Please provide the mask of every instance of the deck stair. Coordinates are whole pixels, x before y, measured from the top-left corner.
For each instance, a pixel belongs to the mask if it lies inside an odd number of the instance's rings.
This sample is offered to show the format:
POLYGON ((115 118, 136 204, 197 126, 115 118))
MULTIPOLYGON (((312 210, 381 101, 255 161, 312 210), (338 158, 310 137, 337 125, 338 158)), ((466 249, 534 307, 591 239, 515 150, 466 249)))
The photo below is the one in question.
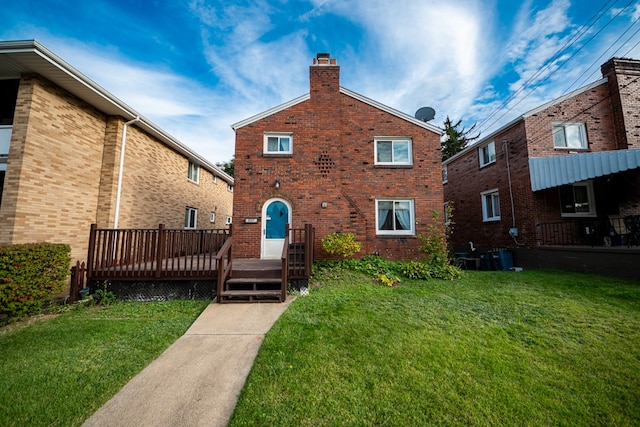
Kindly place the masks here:
POLYGON ((219 302, 223 303, 244 302, 283 302, 282 267, 281 260, 241 259, 235 259, 233 265, 231 277, 226 280, 219 297, 219 302))

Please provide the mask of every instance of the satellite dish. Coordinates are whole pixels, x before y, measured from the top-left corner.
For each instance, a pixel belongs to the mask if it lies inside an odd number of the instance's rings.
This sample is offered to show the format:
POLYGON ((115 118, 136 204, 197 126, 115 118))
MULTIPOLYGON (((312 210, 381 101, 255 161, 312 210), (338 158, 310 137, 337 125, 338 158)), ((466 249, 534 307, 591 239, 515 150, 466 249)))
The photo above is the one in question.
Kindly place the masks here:
POLYGON ((422 107, 417 110, 414 117, 425 122, 427 122, 431 120, 435 117, 435 111, 433 108, 429 107, 422 107))

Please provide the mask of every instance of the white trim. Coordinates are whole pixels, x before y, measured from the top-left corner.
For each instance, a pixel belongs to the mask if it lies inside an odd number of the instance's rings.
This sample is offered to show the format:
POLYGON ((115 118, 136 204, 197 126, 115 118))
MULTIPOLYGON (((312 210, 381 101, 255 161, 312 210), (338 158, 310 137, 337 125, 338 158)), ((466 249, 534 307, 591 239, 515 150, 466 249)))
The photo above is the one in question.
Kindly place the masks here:
POLYGON ((452 156, 443 162, 447 164, 464 155, 481 144, 494 138, 525 119, 561 102, 571 98, 607 82, 609 78, 605 77, 573 91, 568 94, 562 96, 524 113, 486 136, 478 141, 452 156))
MULTIPOLYGON (((430 123, 425 122, 405 113, 399 111, 345 88, 341 86, 339 92, 397 117, 438 134, 443 135, 444 131, 440 128, 430 123)), ((287 109, 310 99, 310 94, 308 93, 250 117, 231 125, 234 131, 274 114, 287 109)))
POLYGON ((413 166, 412 137, 384 137, 374 137, 374 165, 393 166, 413 166), (401 162, 395 161, 394 156, 394 148, 395 142, 408 142, 408 162, 401 162), (391 142, 392 146, 391 151, 392 160, 389 162, 384 162, 378 161, 378 142, 391 142))
POLYGON ((263 136, 263 154, 272 155, 293 155, 293 132, 265 132, 263 136), (285 151, 268 151, 268 138, 278 138, 278 148, 280 138, 289 138, 289 150, 285 151))
POLYGON ((375 198, 375 219, 376 235, 381 236, 411 236, 415 235, 415 204, 414 199, 410 198, 375 198), (380 230, 378 227, 379 222, 378 215, 379 210, 378 206, 379 202, 410 202, 410 223, 411 225, 409 230, 380 230))
POLYGON ((493 211, 493 195, 496 194, 498 198, 498 209, 500 209, 500 202, 499 204, 500 198, 499 191, 498 187, 490 190, 484 191, 480 193, 481 197, 481 206, 482 210, 483 222, 491 222, 500 221, 501 217, 500 213, 496 216, 494 211, 493 216, 489 217, 487 211, 485 203, 485 199, 487 196, 491 196, 492 208, 493 211))
POLYGON ((108 115, 121 116, 126 122, 138 117, 141 119, 135 125, 157 139, 162 143, 187 158, 193 158, 204 168, 228 182, 233 183, 235 179, 170 135, 112 94, 100 86, 35 40, 21 40, 19 41, 0 41, 0 67, 7 66, 8 70, 17 72, 15 78, 19 78, 21 73, 34 73, 42 76, 101 111, 108 115))
POLYGON ((478 155, 480 168, 482 168, 492 164, 496 162, 497 155, 496 151, 495 142, 493 140, 488 143, 478 147, 478 155), (489 147, 493 147, 493 156, 491 159, 490 150, 489 151, 489 159, 486 163, 484 160, 484 149, 489 149, 489 147))
POLYGON ((197 184, 199 183, 200 173, 200 165, 190 160, 188 162, 188 168, 187 175, 188 181, 197 184), (195 179, 191 177, 192 173, 192 166, 195 173, 195 179))
POLYGON ((291 107, 310 99, 310 94, 306 94, 301 96, 262 112, 243 120, 231 125, 232 129, 235 131, 243 127, 253 123, 278 112, 285 110, 291 107))
POLYGON ((430 123, 418 119, 412 116, 397 110, 378 102, 357 93, 349 90, 341 86, 340 89, 340 93, 344 94, 381 110, 428 130, 429 130, 441 136, 444 134, 444 130, 430 123))
POLYGON ((188 230, 192 230, 197 229, 198 219, 198 210, 199 209, 187 206, 185 208, 185 221, 184 228, 188 230), (190 226, 187 222, 191 220, 191 216, 190 213, 194 211, 194 222, 193 226, 190 226))

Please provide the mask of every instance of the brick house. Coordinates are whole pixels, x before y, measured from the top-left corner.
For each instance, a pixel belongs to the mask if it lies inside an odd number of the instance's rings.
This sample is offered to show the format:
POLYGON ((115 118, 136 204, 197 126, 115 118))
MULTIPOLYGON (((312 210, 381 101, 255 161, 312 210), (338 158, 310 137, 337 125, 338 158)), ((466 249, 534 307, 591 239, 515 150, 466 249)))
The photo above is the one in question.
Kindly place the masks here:
POLYGON ((411 259, 419 256, 417 235, 430 223, 433 210, 442 210, 443 196, 440 178, 440 129, 340 86, 340 68, 330 54, 318 54, 309 69, 310 81, 309 93, 232 125, 236 135, 235 158, 234 237, 234 256, 241 258, 279 258, 287 222, 297 229, 308 223, 315 228, 314 252, 317 258, 326 257, 321 248, 321 239, 332 232, 352 232, 363 245, 360 255, 377 253, 391 259, 411 259))
POLYGON ((0 244, 10 244, 40 242, 65 243, 72 247, 72 260, 86 260, 90 224, 95 223, 102 228, 156 228, 161 222, 168 228, 224 228, 231 220, 234 179, 172 137, 118 99, 97 85, 36 41, 0 42, 0 244))
POLYGON ((565 268, 582 271, 638 276, 633 263, 639 252, 629 248, 627 244, 638 245, 637 238, 625 222, 634 220, 640 213, 640 142, 637 93, 640 89, 640 61, 614 58, 601 66, 603 78, 530 111, 447 160, 442 164, 445 201, 454 205, 454 231, 451 240, 454 251, 469 253, 474 246, 479 254, 492 248, 508 248, 514 251, 517 264, 527 267, 565 268))

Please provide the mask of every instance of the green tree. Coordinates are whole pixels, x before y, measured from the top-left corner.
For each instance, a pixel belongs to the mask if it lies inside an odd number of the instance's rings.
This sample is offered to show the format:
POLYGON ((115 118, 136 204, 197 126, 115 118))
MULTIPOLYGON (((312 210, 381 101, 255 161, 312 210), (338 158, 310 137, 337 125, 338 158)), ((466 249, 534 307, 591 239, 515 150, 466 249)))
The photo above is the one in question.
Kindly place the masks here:
POLYGON ((445 134, 441 142, 442 158, 443 161, 451 157, 462 150, 470 143, 479 138, 480 133, 477 133, 474 137, 469 135, 475 130, 476 123, 467 130, 464 127, 460 128, 462 120, 458 120, 454 125, 448 115, 444 123, 444 128, 445 134))
POLYGON ((223 170, 224 172, 233 177, 234 176, 234 172, 235 160, 233 157, 230 161, 224 162, 220 162, 216 163, 216 167, 217 166, 223 170))

